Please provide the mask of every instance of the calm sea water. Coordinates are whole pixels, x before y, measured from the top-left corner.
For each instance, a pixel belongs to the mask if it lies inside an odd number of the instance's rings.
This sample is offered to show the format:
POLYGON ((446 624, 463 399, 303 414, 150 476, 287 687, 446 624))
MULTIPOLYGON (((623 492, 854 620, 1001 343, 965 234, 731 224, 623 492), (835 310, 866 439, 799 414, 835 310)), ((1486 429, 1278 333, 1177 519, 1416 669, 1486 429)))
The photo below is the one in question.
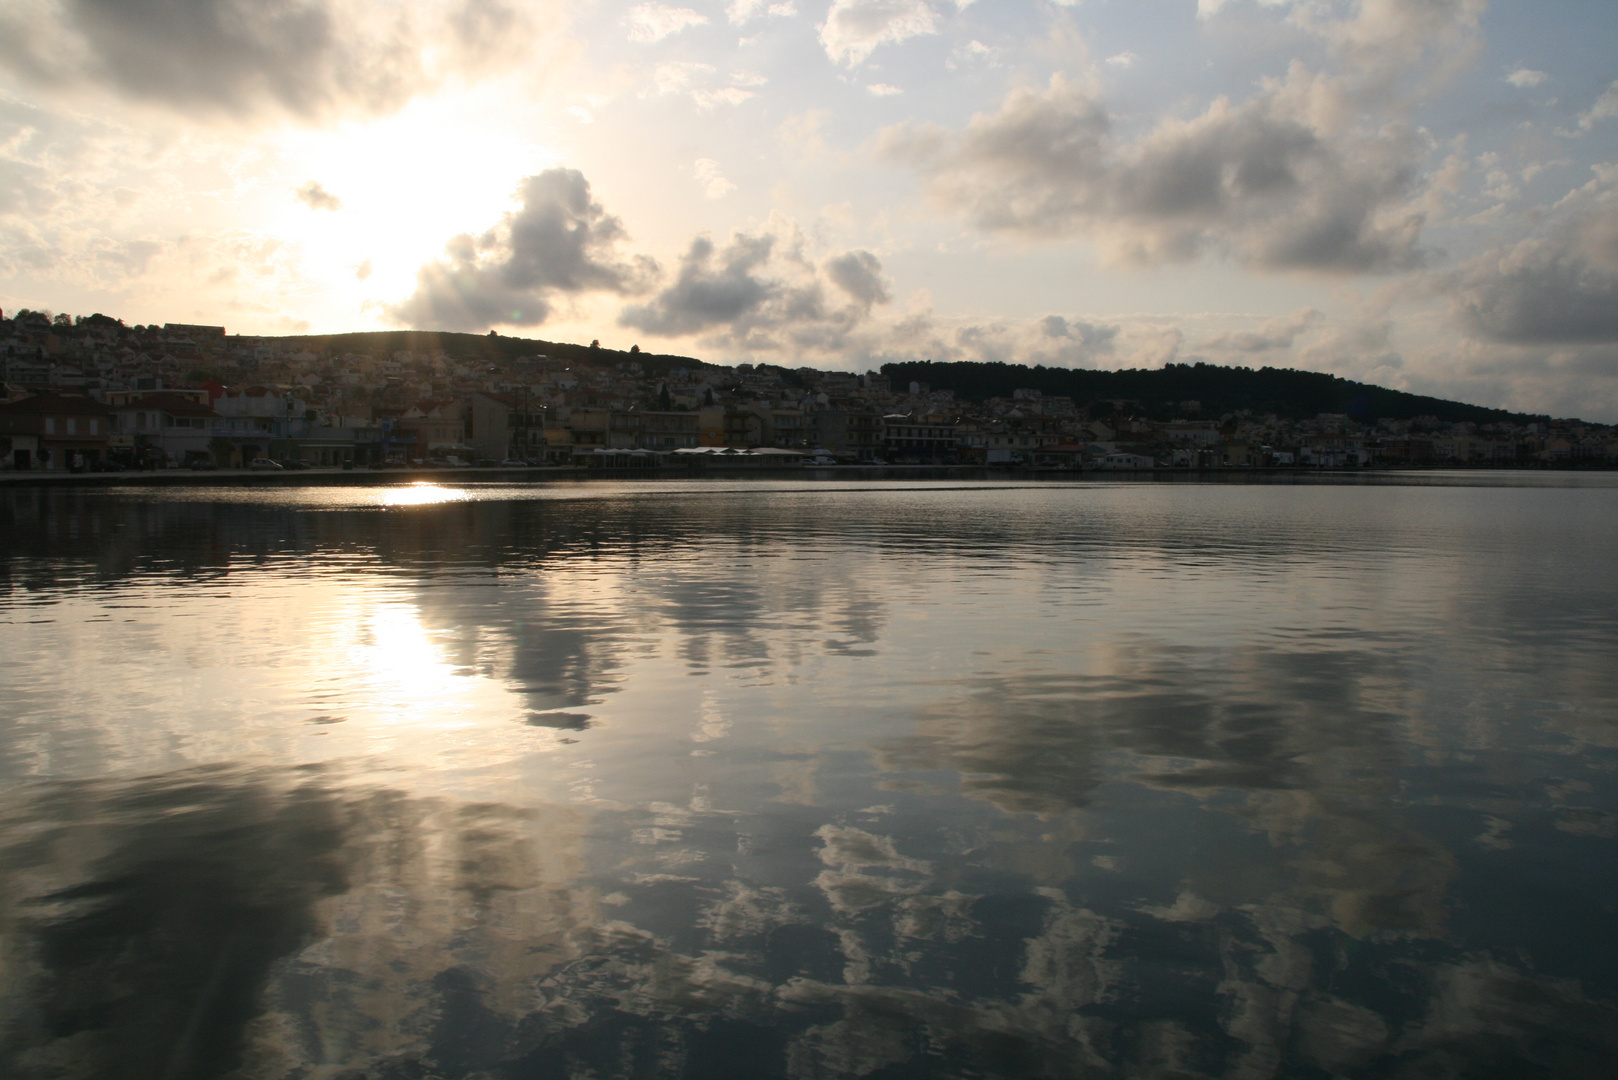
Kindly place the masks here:
POLYGON ((0 499, 0 1073, 10 1077, 1042 1077, 1611 1076, 1618 1046, 1618 477, 1465 474, 1367 483, 1249 484, 673 483, 474 487, 8 490, 0 499))

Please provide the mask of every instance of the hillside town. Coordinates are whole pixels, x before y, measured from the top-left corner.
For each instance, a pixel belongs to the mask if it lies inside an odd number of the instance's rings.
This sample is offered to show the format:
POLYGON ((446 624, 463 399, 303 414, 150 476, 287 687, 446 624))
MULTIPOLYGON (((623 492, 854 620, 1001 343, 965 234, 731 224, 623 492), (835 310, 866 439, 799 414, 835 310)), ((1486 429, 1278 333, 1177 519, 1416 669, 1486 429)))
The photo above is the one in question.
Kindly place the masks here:
POLYGON ((345 351, 288 339, 226 334, 225 327, 174 323, 129 326, 103 314, 82 317, 21 310, 0 317, 0 469, 25 472, 499 466, 629 469, 787 468, 814 465, 956 466, 1056 470, 1227 469, 1610 465, 1618 462, 1618 427, 1574 421, 1444 422, 1433 416, 1358 421, 1343 413, 1290 419, 1241 411, 1208 416, 1198 401, 1173 402, 1172 416, 1124 400, 1083 405, 1027 387, 976 402, 917 382, 891 386, 888 375, 746 364, 731 366, 568 345, 568 355, 454 355, 454 349, 345 351))

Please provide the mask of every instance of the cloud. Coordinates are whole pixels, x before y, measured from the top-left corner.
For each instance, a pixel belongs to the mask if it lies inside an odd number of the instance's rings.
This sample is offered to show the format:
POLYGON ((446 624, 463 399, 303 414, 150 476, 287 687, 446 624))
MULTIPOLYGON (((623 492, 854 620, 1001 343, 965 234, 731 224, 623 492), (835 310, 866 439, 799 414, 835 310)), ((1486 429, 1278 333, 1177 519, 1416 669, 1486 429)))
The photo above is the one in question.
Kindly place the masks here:
POLYGON ((900 95, 904 91, 899 87, 885 83, 876 83, 867 86, 867 91, 872 95, 878 97, 884 97, 900 95))
POLYGON ((659 41, 688 27, 708 23, 708 17, 695 10, 648 3, 630 9, 623 21, 628 30, 629 40, 639 43, 650 43, 659 41))
POLYGON ((735 0, 725 9, 728 20, 732 25, 740 26, 762 15, 773 17, 791 17, 797 14, 797 7, 789 1, 772 3, 767 0, 735 0))
MULTIPOLYGON (((1292 28, 1308 33, 1328 44, 1337 63, 1345 95, 1362 106, 1390 103, 1403 97, 1419 99, 1469 66, 1481 48, 1480 22, 1488 0, 1355 0, 1351 3, 1318 2, 1314 0, 1257 0, 1260 7, 1286 9, 1285 18, 1292 28)), ((1198 17, 1209 20, 1231 5, 1231 0, 1198 0, 1198 17)))
POLYGON ((1310 308, 1301 310, 1289 316, 1267 319, 1257 331, 1241 331, 1222 334, 1204 341, 1197 346, 1198 350, 1254 355, 1292 347, 1298 337, 1323 322, 1325 315, 1317 309, 1310 308))
POLYGON ((541 31, 533 16, 500 0, 456 0, 411 6, 406 13, 391 5, 325 0, 69 0, 0 14, 0 67, 36 86, 60 90, 95 84, 131 100, 177 109, 189 116, 240 117, 274 111, 311 121, 351 113, 388 113, 452 75, 479 76, 503 69, 521 57, 541 31))
POLYGON ((832 62, 852 67, 864 62, 879 44, 900 42, 912 37, 937 33, 936 15, 924 0, 834 0, 819 28, 819 38, 832 62))
POLYGON ((1258 269, 1359 273, 1418 265, 1421 213, 1407 205, 1429 146, 1418 132, 1395 122, 1370 131, 1336 126, 1320 102, 1333 96, 1333 85, 1295 65, 1286 81, 1269 83, 1258 96, 1240 106, 1220 97, 1202 115, 1187 121, 1169 119, 1130 143, 1114 138, 1112 116, 1092 94, 1059 74, 1045 87, 1014 90, 993 114, 977 114, 959 134, 932 125, 902 124, 881 133, 879 150, 920 170, 935 201, 985 229, 1034 236, 1083 235, 1096 239, 1114 261, 1145 263, 1184 261, 1212 251, 1258 269))
POLYGON ((1496 248, 1462 267, 1447 279, 1456 295, 1457 314, 1470 333, 1485 340, 1521 345, 1618 344, 1618 188, 1618 167, 1598 167, 1598 178, 1562 202, 1564 208, 1546 234, 1496 248))
POLYGON ((1583 131, 1590 131, 1598 121, 1618 118, 1618 81, 1615 81, 1606 89, 1589 109, 1579 115, 1578 122, 1579 128, 1583 131))
POLYGON ((737 185, 725 178, 718 162, 712 159, 702 158, 695 161, 693 168, 693 173, 698 181, 703 186, 706 196, 711 199, 718 199, 735 190, 737 185))
POLYGON ((1063 342, 1064 357, 1072 367, 1075 361, 1089 361, 1114 350, 1121 328, 1117 325, 1102 325, 1080 320, 1070 320, 1059 315, 1050 315, 1038 321, 1039 330, 1047 339, 1063 342))
POLYGON ((322 185, 315 181, 311 181, 296 191, 296 196, 313 210, 322 210, 335 211, 341 208, 341 200, 336 196, 325 190, 322 185))
MULTIPOLYGON (((1199 18, 1204 19, 1212 18, 1232 0, 1198 0, 1197 14, 1199 18)), ((1293 0, 1256 0, 1261 6, 1271 7, 1282 6, 1293 2, 1293 0)))
POLYGON ((691 91, 692 100, 704 111, 711 110, 720 105, 737 106, 756 96, 757 92, 733 86, 714 89, 697 88, 691 91))
POLYGON ((715 87, 711 83, 718 77, 718 69, 710 64, 693 61, 671 61, 659 65, 653 70, 653 89, 643 92, 642 97, 654 93, 660 95, 687 93, 700 110, 710 111, 722 105, 737 106, 756 96, 756 90, 747 88, 765 85, 769 80, 760 73, 744 70, 733 72, 730 77, 731 85, 715 87), (692 84, 703 82, 711 84, 705 86, 692 84))
POLYGON ((627 236, 620 221, 592 199, 588 180, 576 170, 555 168, 525 179, 517 190, 522 206, 480 237, 463 234, 452 239, 446 247, 447 258, 420 268, 416 293, 387 312, 395 322, 416 327, 455 330, 481 330, 494 325, 537 326, 549 317, 555 297, 593 292, 628 294, 643 290, 655 276, 655 264, 643 257, 627 262, 616 259, 615 248, 627 236))
POLYGON ((776 215, 759 233, 737 233, 722 247, 704 235, 693 240, 681 261, 675 280, 647 303, 627 306, 620 314, 619 324, 664 336, 705 335, 715 346, 752 351, 785 351, 795 356, 836 350, 867 320, 874 305, 889 303, 889 287, 878 258, 867 250, 844 251, 830 257, 818 266, 806 253, 804 237, 793 223, 776 215))
POLYGON ((763 12, 766 6, 767 0, 734 0, 726 9, 727 20, 733 25, 740 26, 757 17, 763 12))
POLYGON ((1104 62, 1109 66, 1126 69, 1133 67, 1139 58, 1137 53, 1126 51, 1106 58, 1104 62))
MULTIPOLYGON (((959 325, 939 343, 937 359, 1016 363, 1075 368, 1110 366, 1127 359, 1131 366, 1160 367, 1163 359, 1156 347, 1157 327, 1148 333, 1150 355, 1137 354, 1134 348, 1125 348, 1120 356, 1124 328, 1121 324, 1093 322, 1056 315, 1029 321, 1000 321, 959 325)), ((1177 351, 1180 335, 1175 330, 1173 351, 1177 351)))
POLYGON ((686 89, 693 80, 713 77, 718 71, 713 65, 692 61, 672 61, 657 65, 653 72, 653 85, 656 93, 661 94, 677 93, 686 89))
POLYGON ((994 65, 998 59, 998 50, 990 47, 975 39, 955 48, 946 62, 946 67, 951 70, 956 70, 976 64, 994 65))
POLYGON ((1548 73, 1524 68, 1520 68, 1505 77, 1505 81, 1518 88, 1528 88, 1538 86, 1548 78, 1548 73))
POLYGON ((883 277, 881 264, 877 257, 868 251, 859 250, 846 252, 827 261, 825 267, 827 274, 834 283, 856 301, 865 306, 888 303, 891 298, 886 281, 883 277))
POLYGON ((756 273, 770 261, 774 237, 739 235, 722 251, 717 251, 712 241, 704 236, 694 239, 682 260, 676 281, 647 304, 626 308, 619 319, 621 324, 668 336, 691 334, 718 325, 735 323, 754 317, 779 291, 778 284, 756 273))

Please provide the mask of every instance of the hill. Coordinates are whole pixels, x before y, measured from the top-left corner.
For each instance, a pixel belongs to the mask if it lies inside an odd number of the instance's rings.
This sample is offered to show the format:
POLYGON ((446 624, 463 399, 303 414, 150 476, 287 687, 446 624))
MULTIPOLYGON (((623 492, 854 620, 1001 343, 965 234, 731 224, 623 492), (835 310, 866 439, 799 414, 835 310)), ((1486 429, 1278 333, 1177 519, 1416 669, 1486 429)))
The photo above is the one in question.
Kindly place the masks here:
POLYGON ((287 346, 302 347, 317 355, 351 353, 385 356, 394 352, 442 353, 466 361, 509 362, 518 358, 539 355, 570 362, 612 365, 625 361, 639 362, 647 375, 660 376, 674 369, 713 366, 692 357, 608 349, 595 346, 498 335, 407 330, 276 337, 272 339, 287 346))
POLYGON ((978 401, 991 397, 1010 397, 1017 388, 1037 389, 1044 395, 1066 396, 1095 415, 1104 415, 1116 408, 1152 419, 1166 419, 1187 414, 1186 402, 1198 402, 1202 417, 1247 410, 1257 416, 1272 413, 1290 420, 1306 419, 1322 413, 1346 414, 1362 423, 1384 418, 1402 420, 1428 415, 1445 422, 1532 422, 1540 417, 1403 392, 1322 373, 1291 369, 1230 367, 1205 364, 1172 364, 1160 369, 1105 370, 1032 367, 1000 362, 908 362, 883 365, 882 372, 897 391, 914 381, 954 392, 957 398, 978 401))
MULTIPOLYGON (((1028 366, 1002 362, 924 362, 887 363, 880 369, 895 390, 903 391, 911 381, 953 391, 959 400, 979 402, 991 397, 1009 397, 1019 388, 1034 388, 1046 395, 1069 397, 1098 417, 1116 409, 1159 420, 1188 414, 1186 402, 1198 402, 1202 417, 1243 411, 1295 420, 1336 412, 1363 422, 1384 418, 1405 420, 1428 415, 1444 422, 1532 422, 1540 417, 1400 391, 1317 372, 1267 367, 1257 369, 1204 364, 1172 364, 1160 369, 1097 370, 1028 366)), ((646 377, 660 377, 677 368, 722 368, 694 357, 607 349, 596 346, 499 335, 402 330, 280 337, 276 341, 318 354, 356 353, 382 355, 398 352, 441 352, 465 361, 499 363, 536 355, 573 362, 613 366, 624 361, 639 362, 646 377)), ((789 377, 793 369, 761 365, 789 377)))

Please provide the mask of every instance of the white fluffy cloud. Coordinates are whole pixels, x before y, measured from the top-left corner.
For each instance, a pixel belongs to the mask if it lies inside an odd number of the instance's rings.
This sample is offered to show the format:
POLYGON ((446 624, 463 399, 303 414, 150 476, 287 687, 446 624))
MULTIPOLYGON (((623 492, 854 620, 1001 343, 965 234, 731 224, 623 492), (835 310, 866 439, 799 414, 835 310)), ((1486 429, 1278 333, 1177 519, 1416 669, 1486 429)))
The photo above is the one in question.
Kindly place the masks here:
POLYGON ((705 195, 711 199, 718 199, 735 190, 737 186, 725 177, 718 161, 708 158, 701 158, 694 161, 693 174, 704 190, 705 195))
POLYGON ((924 0, 833 0, 824 22, 819 27, 820 40, 828 56, 836 63, 852 67, 864 62, 879 45, 899 42, 913 37, 937 32, 937 16, 924 0))
POLYGON ((1618 81, 1615 81, 1599 96, 1589 109, 1580 114, 1578 123, 1581 130, 1590 132, 1599 121, 1618 118, 1618 81))
MULTIPOLYGON (((1197 13, 1199 18, 1207 19, 1213 17, 1229 4, 1233 0, 1197 0, 1197 13)), ((1284 6, 1293 2, 1293 0, 1257 0, 1258 3, 1268 7, 1284 6)))
POLYGON ((624 19, 630 41, 641 43, 656 42, 691 26, 708 23, 708 17, 690 8, 679 8, 659 4, 647 3, 631 8, 624 19))
POLYGON ((726 9, 727 18, 732 25, 740 26, 762 16, 777 18, 794 16, 798 13, 795 4, 788 0, 778 0, 774 3, 769 0, 734 0, 726 9))
POLYGON ((711 111, 721 106, 737 106, 757 96, 756 88, 767 83, 768 79, 760 73, 745 70, 733 72, 726 83, 713 65, 692 61, 670 61, 659 65, 653 70, 652 85, 642 96, 686 93, 701 111, 711 111))

